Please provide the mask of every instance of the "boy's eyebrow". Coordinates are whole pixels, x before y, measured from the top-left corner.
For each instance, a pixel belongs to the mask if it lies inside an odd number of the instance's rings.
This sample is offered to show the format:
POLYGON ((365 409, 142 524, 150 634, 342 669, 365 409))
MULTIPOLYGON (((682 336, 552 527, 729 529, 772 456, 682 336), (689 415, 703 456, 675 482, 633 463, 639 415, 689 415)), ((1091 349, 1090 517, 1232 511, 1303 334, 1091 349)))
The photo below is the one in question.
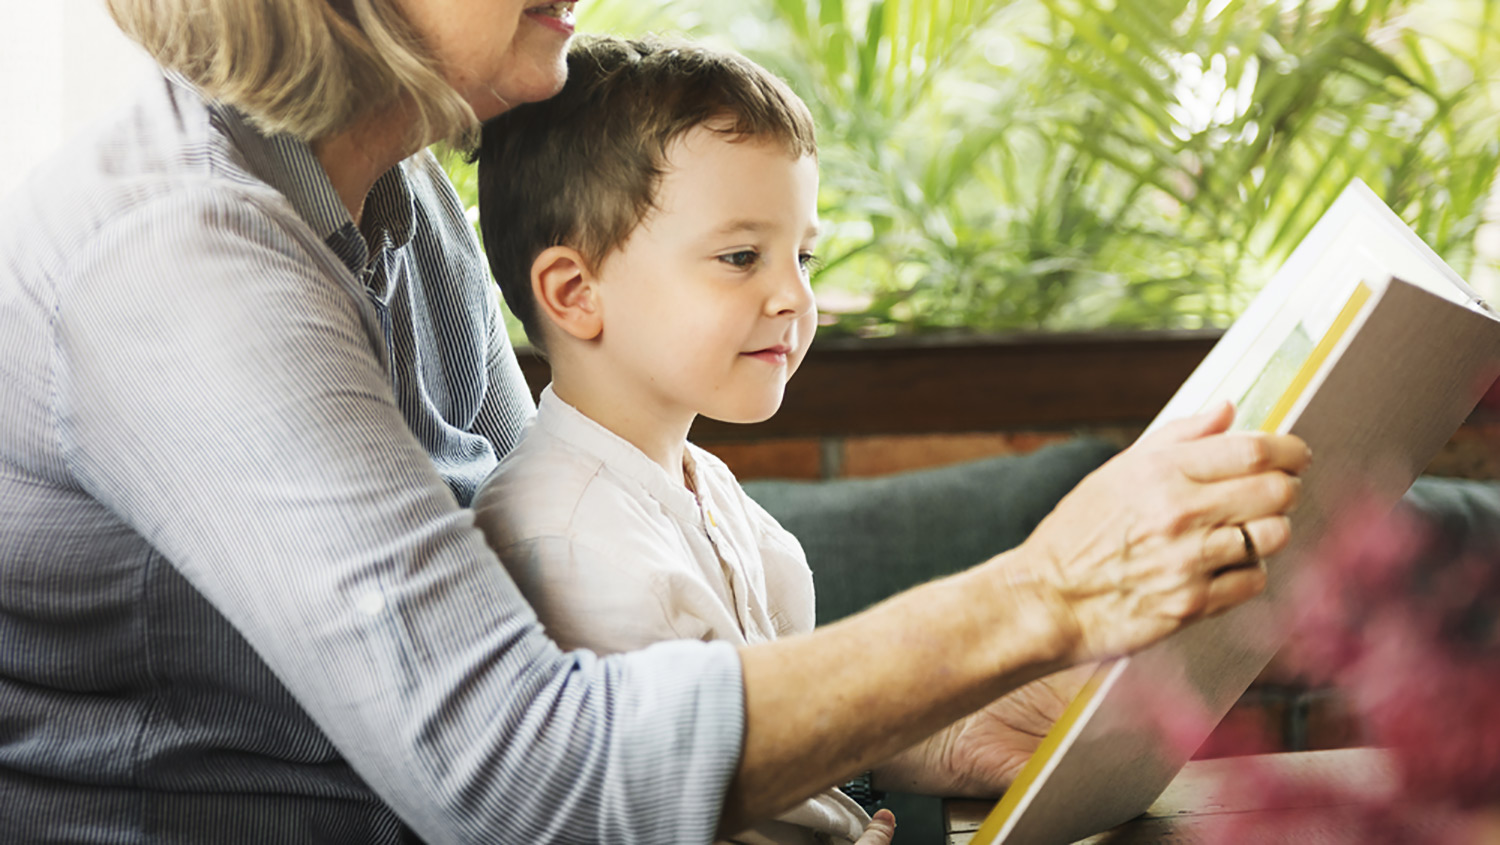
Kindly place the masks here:
MULTIPOLYGON (((770 221, 747 218, 742 218, 729 221, 716 229, 711 234, 717 236, 727 235, 742 232, 759 233, 778 228, 776 224, 770 221)), ((810 237, 818 236, 821 230, 819 222, 815 221, 806 229, 805 236, 810 237)))
POLYGON ((730 220, 712 232, 717 235, 737 233, 742 231, 754 233, 758 233, 776 228, 774 222, 745 218, 730 220))

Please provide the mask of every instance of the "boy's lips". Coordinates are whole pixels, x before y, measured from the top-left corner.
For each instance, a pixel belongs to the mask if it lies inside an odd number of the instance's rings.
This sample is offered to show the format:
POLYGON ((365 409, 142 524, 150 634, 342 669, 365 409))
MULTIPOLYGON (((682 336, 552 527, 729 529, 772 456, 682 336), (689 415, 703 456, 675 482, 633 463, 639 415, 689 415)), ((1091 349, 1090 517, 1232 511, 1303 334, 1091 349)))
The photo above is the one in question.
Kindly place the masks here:
POLYGON ((773 346, 741 353, 744 356, 776 364, 784 363, 792 350, 792 346, 787 344, 780 344, 773 346))
POLYGON ((557 0, 557 2, 540 3, 524 9, 524 14, 536 22, 542 25, 567 35, 573 34, 575 27, 573 10, 577 0, 557 0))

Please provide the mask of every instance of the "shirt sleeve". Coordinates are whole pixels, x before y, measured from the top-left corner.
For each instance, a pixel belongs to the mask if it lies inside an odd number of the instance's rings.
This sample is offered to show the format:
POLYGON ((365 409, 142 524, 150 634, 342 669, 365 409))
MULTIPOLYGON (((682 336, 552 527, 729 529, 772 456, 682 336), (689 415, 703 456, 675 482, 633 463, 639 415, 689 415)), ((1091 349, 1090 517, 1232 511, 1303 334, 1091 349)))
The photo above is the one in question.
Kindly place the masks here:
POLYGON ((741 643, 745 640, 733 610, 707 581, 676 526, 636 484, 620 483, 597 456, 573 448, 546 429, 546 407, 537 425, 478 490, 474 505, 477 524, 553 639, 565 648, 586 648, 598 654, 612 654, 671 639, 712 639, 741 643))
POLYGON ((703 586, 658 567, 650 566, 647 558, 630 554, 637 549, 615 547, 607 549, 564 536, 537 536, 499 549, 500 557, 543 622, 548 635, 563 648, 585 648, 602 655, 643 648, 657 642, 675 639, 703 639, 714 637, 713 622, 694 613, 693 608, 715 601, 703 586))
POLYGON ((341 263, 268 196, 217 191, 181 191, 115 220, 57 280, 55 414, 69 468, 80 485, 144 536, 239 630, 370 786, 427 842, 709 842, 739 754, 745 716, 737 655, 727 644, 672 643, 608 660, 556 648, 404 425, 379 357, 379 324, 341 263))
MULTIPOLYGON (((521 432, 535 410, 530 391, 513 350, 504 318, 504 309, 498 288, 485 268, 479 272, 488 281, 483 290, 483 321, 486 327, 486 354, 487 388, 472 426, 472 432, 488 439, 493 445, 496 455, 502 455, 519 440, 521 432)), ((433 224, 442 230, 442 240, 452 244, 461 244, 464 250, 476 257, 477 266, 487 267, 475 232, 465 215, 462 203, 439 163, 428 150, 413 157, 419 181, 413 187, 428 196, 447 213, 435 215, 433 224)))
POLYGON ((513 350, 505 324, 497 285, 491 283, 485 286, 488 305, 487 372, 487 389, 474 424, 474 433, 486 437, 495 447, 496 455, 503 455, 509 445, 518 442, 523 427, 535 412, 529 388, 513 350))

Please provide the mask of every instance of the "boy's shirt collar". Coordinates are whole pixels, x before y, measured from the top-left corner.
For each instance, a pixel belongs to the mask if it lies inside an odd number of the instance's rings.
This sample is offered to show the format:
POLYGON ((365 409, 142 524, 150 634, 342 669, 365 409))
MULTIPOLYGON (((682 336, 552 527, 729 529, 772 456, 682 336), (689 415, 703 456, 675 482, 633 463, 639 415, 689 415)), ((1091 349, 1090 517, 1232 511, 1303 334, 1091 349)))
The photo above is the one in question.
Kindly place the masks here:
MULTIPOLYGON (((531 425, 554 436, 600 460, 616 474, 637 484, 653 499, 659 502, 677 518, 695 523, 702 521, 699 496, 685 486, 682 475, 674 476, 633 444, 596 422, 556 395, 550 384, 541 392, 537 414, 531 425)), ((698 482, 696 462, 705 460, 707 454, 688 443, 684 451, 684 472, 692 472, 695 489, 703 490, 703 485, 698 482)))

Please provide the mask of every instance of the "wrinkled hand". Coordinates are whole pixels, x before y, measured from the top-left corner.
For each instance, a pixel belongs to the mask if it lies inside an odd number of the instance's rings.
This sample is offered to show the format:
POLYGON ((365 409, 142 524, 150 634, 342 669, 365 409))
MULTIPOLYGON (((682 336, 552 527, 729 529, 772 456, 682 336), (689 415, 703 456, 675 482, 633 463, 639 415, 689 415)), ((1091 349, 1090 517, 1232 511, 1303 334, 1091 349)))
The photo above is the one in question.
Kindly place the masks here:
POLYGON ((1138 650, 1194 620, 1219 613, 1258 594, 1265 587, 1265 572, 1247 550, 1246 535, 1262 557, 1283 549, 1291 534, 1286 514, 1297 499, 1301 483, 1296 477, 1308 464, 1311 456, 1302 440, 1293 436, 1225 432, 1234 414, 1227 402, 1212 411, 1172 423, 1144 438, 1083 480, 1037 528, 1009 562, 1008 576, 1015 585, 1030 585, 1051 601, 1056 622, 1069 634, 1068 663, 1088 662, 1138 650))
POLYGON ((882 809, 876 812, 855 845, 890 845, 894 836, 896 824, 894 815, 890 810, 882 809))
POLYGON ((1097 668, 1089 664, 1058 672, 1017 689, 885 762, 876 771, 876 785, 882 789, 952 797, 991 798, 1003 793, 1035 751, 1040 742, 1097 668))
POLYGON ((1040 742, 1097 668, 1095 664, 1085 664, 1032 682, 999 699, 948 728, 939 739, 942 759, 936 763, 954 779, 946 795, 986 798, 998 796, 1009 786, 1036 750, 1040 742))

